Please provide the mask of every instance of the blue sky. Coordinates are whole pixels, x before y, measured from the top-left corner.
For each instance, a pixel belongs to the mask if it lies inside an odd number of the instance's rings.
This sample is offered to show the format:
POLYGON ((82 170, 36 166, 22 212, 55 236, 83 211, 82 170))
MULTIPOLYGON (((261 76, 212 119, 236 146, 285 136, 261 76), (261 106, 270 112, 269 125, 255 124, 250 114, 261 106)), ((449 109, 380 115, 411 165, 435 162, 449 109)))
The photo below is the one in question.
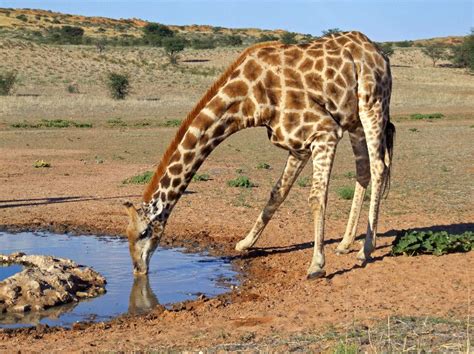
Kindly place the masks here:
POLYGON ((140 18, 161 23, 181 25, 190 24, 207 24, 231 28, 252 27, 267 29, 280 29, 316 35, 320 35, 322 30, 336 27, 346 30, 360 30, 376 41, 382 41, 427 38, 439 36, 458 35, 466 35, 474 25, 474 0, 414 0, 410 1, 404 0, 275 0, 140 0, 133 1, 115 0, 18 0, 14 1, 0 0, 0 7, 29 8, 38 8, 74 14, 120 18, 140 18))

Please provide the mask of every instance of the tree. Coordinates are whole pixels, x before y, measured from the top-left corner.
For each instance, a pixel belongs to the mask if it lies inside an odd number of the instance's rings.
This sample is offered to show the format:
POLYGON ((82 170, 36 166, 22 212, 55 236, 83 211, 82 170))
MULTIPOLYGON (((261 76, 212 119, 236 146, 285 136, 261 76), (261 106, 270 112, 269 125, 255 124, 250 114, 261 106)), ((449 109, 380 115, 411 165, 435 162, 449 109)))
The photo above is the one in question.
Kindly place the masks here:
POLYGON ((180 37, 169 37, 163 39, 162 44, 165 50, 165 52, 168 57, 171 64, 176 65, 178 61, 179 55, 177 54, 185 49, 186 43, 185 39, 180 37))
POLYGON ((394 54, 394 50, 392 46, 392 43, 388 42, 385 42, 381 43, 376 43, 378 47, 382 52, 382 53, 388 57, 392 56, 394 54))
POLYGON ((331 29, 323 30, 322 32, 323 36, 327 36, 332 34, 336 34, 341 32, 343 31, 339 28, 329 28, 331 29))
POLYGON ((174 36, 176 34, 170 29, 164 25, 156 23, 149 23, 143 27, 143 38, 145 43, 150 45, 157 46, 162 46, 162 42, 164 38, 169 38, 174 36))
POLYGON ((440 44, 431 44, 422 48, 422 52, 426 55, 432 60, 433 66, 434 67, 435 67, 437 62, 442 59, 444 59, 447 57, 446 52, 446 47, 440 44))
POLYGON ((125 99, 125 98, 129 93, 130 89, 130 85, 128 75, 120 74, 112 72, 108 74, 107 85, 111 94, 112 98, 119 100, 125 99))
POLYGON ((283 44, 288 44, 286 45, 298 43, 297 42, 296 37, 296 33, 290 32, 286 32, 281 35, 280 40, 283 44))
POLYGON ((457 46, 453 48, 453 53, 450 59, 455 65, 460 67, 467 68, 471 71, 474 71, 474 29, 472 29, 471 34, 465 37, 462 44, 457 46))
POLYGON ((6 72, 0 73, 0 95, 5 96, 10 94, 17 80, 17 76, 16 72, 12 71, 8 71, 6 72))
POLYGON ((225 36, 223 39, 223 41, 224 45, 233 46, 238 46, 242 45, 243 42, 241 37, 238 35, 237 35, 231 34, 233 35, 225 36))

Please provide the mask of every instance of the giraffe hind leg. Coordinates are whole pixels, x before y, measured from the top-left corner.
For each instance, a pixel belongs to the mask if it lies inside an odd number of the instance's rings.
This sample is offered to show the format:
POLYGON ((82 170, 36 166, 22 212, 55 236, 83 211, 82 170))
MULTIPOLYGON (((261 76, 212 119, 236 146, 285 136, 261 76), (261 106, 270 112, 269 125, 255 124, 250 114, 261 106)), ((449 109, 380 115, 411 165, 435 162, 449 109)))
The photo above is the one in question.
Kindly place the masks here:
POLYGON ((245 250, 253 246, 256 242, 271 218, 280 205, 284 201, 296 179, 304 167, 308 159, 301 159, 290 154, 286 163, 285 167, 281 176, 272 190, 269 200, 257 219, 253 227, 246 237, 237 243, 236 250, 241 251, 245 250))
POLYGON ((384 181, 387 176, 388 167, 385 162, 385 154, 386 148, 385 143, 384 132, 385 122, 389 119, 383 115, 382 105, 380 102, 376 102, 371 108, 360 112, 361 121, 366 135, 370 164, 371 186, 371 192, 368 223, 366 237, 363 246, 356 257, 363 262, 369 260, 372 252, 376 246, 376 236, 380 203, 384 181))
POLYGON ((342 240, 335 250, 336 254, 343 254, 348 253, 356 235, 358 223, 363 202, 368 184, 370 180, 370 165, 367 145, 362 126, 360 126, 354 131, 349 133, 349 135, 356 162, 356 181, 354 194, 352 204, 346 229, 342 240))

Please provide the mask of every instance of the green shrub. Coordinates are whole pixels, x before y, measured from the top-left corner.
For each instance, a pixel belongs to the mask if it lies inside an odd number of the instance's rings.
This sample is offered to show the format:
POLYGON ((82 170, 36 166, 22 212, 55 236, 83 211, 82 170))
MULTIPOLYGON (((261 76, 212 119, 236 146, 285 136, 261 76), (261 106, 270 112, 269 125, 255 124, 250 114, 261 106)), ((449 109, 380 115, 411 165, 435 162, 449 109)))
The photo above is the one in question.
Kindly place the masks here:
POLYGON ((309 186, 311 183, 311 178, 308 176, 304 176, 306 177, 299 178, 297 181, 298 186, 303 188, 309 186))
POLYGON ((122 181, 123 184, 146 184, 150 182, 153 176, 154 172, 152 171, 147 171, 143 173, 133 176, 122 181))
POLYGON ((108 88, 112 98, 118 100, 124 99, 129 93, 130 89, 130 85, 128 76, 123 74, 115 73, 108 73, 107 84, 108 88))
POLYGON ((28 17, 24 14, 19 14, 21 15, 17 15, 16 18, 24 22, 28 22, 28 17))
POLYGON ((17 75, 15 72, 11 71, 7 71, 7 72, 0 73, 0 95, 1 95, 5 96, 10 94, 17 80, 17 75))
POLYGON ((279 40, 279 37, 275 36, 276 35, 266 34, 262 34, 257 40, 257 42, 266 42, 275 41, 279 40))
POLYGON ((297 43, 296 37, 296 33, 290 32, 286 32, 281 35, 280 40, 283 44, 287 44, 288 45, 297 43))
POLYGON ((355 189, 354 187, 345 186, 338 188, 337 193, 338 195, 341 199, 350 200, 352 199, 354 195, 355 189))
POLYGON ((403 41, 394 42, 394 45, 397 47, 412 47, 413 45, 413 41, 407 40, 403 41))
POLYGON ((67 87, 67 92, 73 94, 78 94, 79 92, 79 88, 78 84, 69 84, 67 87))
POLYGON ((243 44, 242 38, 238 35, 227 35, 229 36, 224 36, 221 40, 223 45, 226 46, 239 46, 243 44))
POLYGON ((61 44, 81 44, 83 41, 84 32, 83 28, 79 27, 71 26, 64 26, 60 28, 55 27, 48 29, 47 39, 50 42, 61 44))
POLYGON ((122 118, 118 117, 116 118, 112 118, 107 120, 107 124, 112 127, 123 127, 127 126, 127 123, 122 120, 122 118))
POLYGON ((456 66, 464 68, 468 68, 470 71, 474 71, 474 29, 472 29, 471 34, 465 37, 462 44, 454 47, 452 55, 450 59, 456 66))
POLYGON ((327 36, 333 34, 337 34, 343 31, 339 28, 331 28, 327 30, 323 30, 322 33, 323 36, 327 36))
POLYGON ((166 26, 161 24, 155 23, 149 23, 143 27, 143 36, 142 38, 144 43, 149 45, 156 46, 163 46, 163 39, 165 38, 174 37, 174 32, 166 26))
POLYGON ((392 46, 392 43, 388 42, 383 42, 385 43, 377 43, 378 48, 382 51, 382 53, 389 57, 393 55, 394 54, 394 50, 392 46))
POLYGON ((414 113, 416 114, 411 114, 410 117, 412 119, 418 120, 427 119, 439 119, 444 117, 445 116, 441 113, 432 113, 426 114, 414 113))
POLYGON ((227 182, 228 186, 232 187, 249 188, 255 187, 256 185, 252 182, 250 180, 247 176, 239 176, 234 179, 227 182))
POLYGON ((193 39, 191 42, 191 44, 192 48, 197 49, 212 49, 216 47, 216 45, 213 39, 211 38, 205 38, 203 39, 193 39))
POLYGON ((162 125, 162 126, 167 127, 179 127, 181 125, 182 121, 183 120, 177 119, 169 119, 171 120, 166 120, 162 125))
POLYGON ((271 169, 271 167, 268 163, 262 162, 256 165, 257 169, 271 169))
POLYGON ((210 175, 206 173, 200 174, 196 173, 192 178, 192 181, 208 181, 210 179, 210 175))
MULTIPOLYGON (((349 186, 342 186, 344 187, 340 187, 337 191, 338 196, 342 199, 347 200, 351 200, 354 196, 355 191, 355 187, 349 186)), ((368 188, 364 197, 364 200, 368 200, 371 192, 369 187, 369 190, 368 188)))
POLYGON ((396 238, 393 243, 391 251, 392 255, 404 255, 413 256, 419 254, 427 254, 442 255, 447 253, 460 252, 467 252, 472 250, 474 246, 474 232, 467 231, 462 234, 456 235, 450 234, 445 231, 436 232, 430 231, 424 232, 403 230, 397 234, 396 238))
POLYGON ((22 122, 12 123, 10 126, 13 128, 34 128, 32 129, 41 128, 66 128, 70 127, 83 128, 92 128, 92 123, 78 122, 70 120, 56 119, 51 120, 43 119, 41 121, 36 123, 32 122, 32 123, 26 121, 22 122))
POLYGON ((356 175, 353 171, 349 171, 345 173, 344 172, 344 177, 349 178, 347 179, 352 179, 356 177, 356 175))

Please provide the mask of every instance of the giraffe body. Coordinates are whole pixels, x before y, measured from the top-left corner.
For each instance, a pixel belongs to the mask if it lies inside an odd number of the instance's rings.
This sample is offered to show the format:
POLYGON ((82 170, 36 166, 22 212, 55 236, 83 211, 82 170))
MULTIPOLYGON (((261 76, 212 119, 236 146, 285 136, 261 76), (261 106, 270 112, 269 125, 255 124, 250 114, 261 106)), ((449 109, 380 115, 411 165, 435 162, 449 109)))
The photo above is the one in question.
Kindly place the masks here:
POLYGON ((246 250, 255 243, 275 211, 284 200, 299 174, 309 159, 313 164, 313 180, 309 200, 315 221, 315 245, 313 259, 308 272, 308 278, 324 276, 324 219, 329 179, 337 145, 344 131, 348 131, 356 160, 357 180, 354 199, 345 236, 336 251, 346 253, 354 239, 361 206, 367 185, 372 180, 372 189, 368 229, 365 243, 358 255, 359 259, 366 260, 375 246, 375 237, 380 196, 387 179, 392 153, 394 127, 389 121, 389 106, 391 90, 391 78, 388 60, 367 37, 358 32, 348 32, 319 39, 310 44, 286 45, 276 42, 260 44, 246 50, 216 82, 196 106, 180 128, 175 139, 165 153, 150 184, 145 191, 143 207, 137 210, 131 205, 126 206, 131 218, 127 233, 135 272, 146 273, 150 256, 163 232, 168 216, 202 162, 217 145, 233 133, 245 128, 266 126, 270 142, 290 152, 282 175, 271 192, 270 198, 249 234, 235 246, 237 250, 246 250))

